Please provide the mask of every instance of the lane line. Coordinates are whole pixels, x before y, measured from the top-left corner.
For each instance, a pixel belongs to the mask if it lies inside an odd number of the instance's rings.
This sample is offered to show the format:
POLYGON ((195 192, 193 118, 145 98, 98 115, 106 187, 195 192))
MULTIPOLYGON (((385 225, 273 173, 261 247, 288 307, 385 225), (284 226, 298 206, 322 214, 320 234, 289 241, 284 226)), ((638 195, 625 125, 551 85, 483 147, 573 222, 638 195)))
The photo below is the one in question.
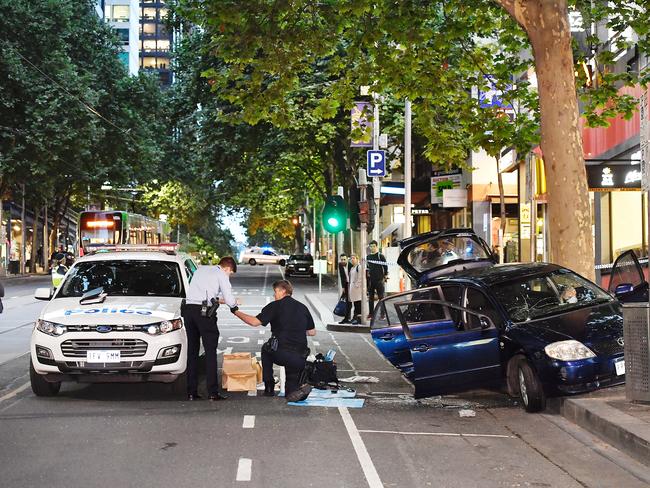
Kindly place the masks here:
POLYGON ((255 416, 253 415, 244 415, 243 421, 242 428, 246 429, 250 429, 254 428, 255 424, 255 416))
POLYGON ((252 473, 252 460, 248 458, 240 458, 238 464, 237 472, 236 477, 236 481, 250 481, 252 473))
POLYGON ((29 325, 34 325, 35 321, 35 320, 24 324, 16 326, 12 328, 7 329, 3 329, 0 333, 0 335, 3 334, 19 329, 23 328, 29 325))
POLYGON ((6 394, 1 397, 0 398, 0 403, 6 400, 10 399, 14 397, 23 391, 30 387, 31 382, 28 382, 6 394))
POLYGON ((343 350, 334 336, 331 332, 329 334, 333 342, 338 349, 345 358, 354 372, 358 375, 356 368, 352 362, 349 357, 343 350))
POLYGON ((342 418, 347 431, 368 484, 369 488, 383 488, 383 483, 382 483, 375 467, 357 428, 347 408, 345 407, 337 407, 342 418))
POLYGON ((26 352, 22 353, 17 356, 11 358, 4 361, 0 363, 0 366, 2 366, 16 359, 18 359, 25 356, 30 354, 30 350, 26 352))
POLYGON ((454 433, 434 432, 411 432, 393 431, 371 430, 366 430, 364 429, 357 432, 364 433, 386 434, 399 435, 429 436, 439 437, 480 438, 516 438, 516 436, 507 435, 491 434, 454 433))
POLYGON ((267 265, 265 268, 265 273, 263 287, 264 293, 265 291, 266 293, 269 268, 267 265))

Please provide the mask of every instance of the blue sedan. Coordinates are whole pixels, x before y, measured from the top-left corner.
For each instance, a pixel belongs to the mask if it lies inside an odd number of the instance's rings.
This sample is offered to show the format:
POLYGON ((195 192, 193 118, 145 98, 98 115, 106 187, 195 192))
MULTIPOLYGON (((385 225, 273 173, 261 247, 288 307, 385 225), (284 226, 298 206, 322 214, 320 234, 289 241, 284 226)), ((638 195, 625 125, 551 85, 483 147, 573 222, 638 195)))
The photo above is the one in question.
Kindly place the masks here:
POLYGON ((623 320, 619 301, 593 283, 570 270, 553 264, 539 263, 497 265, 485 242, 469 229, 454 229, 417 236, 402 242, 402 250, 398 262, 420 287, 414 290, 386 298, 376 307, 371 325, 371 333, 377 347, 415 385, 415 398, 506 384, 510 395, 519 397, 528 412, 543 410, 548 395, 578 393, 623 383, 625 379, 625 364, 623 354, 623 320))

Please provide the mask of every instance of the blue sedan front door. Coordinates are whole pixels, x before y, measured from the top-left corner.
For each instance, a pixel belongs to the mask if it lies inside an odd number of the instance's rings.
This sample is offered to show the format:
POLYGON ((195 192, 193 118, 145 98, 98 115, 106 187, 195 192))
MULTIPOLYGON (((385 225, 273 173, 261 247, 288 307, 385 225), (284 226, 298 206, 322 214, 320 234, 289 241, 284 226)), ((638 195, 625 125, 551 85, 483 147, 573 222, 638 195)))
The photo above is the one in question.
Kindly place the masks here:
MULTIPOLYGON (((461 314, 462 318, 455 328, 430 328, 428 334, 411 334, 413 326, 405 319, 409 349, 413 363, 413 379, 415 387, 415 397, 419 398, 468 389, 483 387, 496 383, 501 380, 499 333, 494 316, 486 308, 487 298, 479 309, 473 308, 467 298, 461 314)), ((472 293, 480 293, 485 298, 478 290, 472 289, 472 293)))

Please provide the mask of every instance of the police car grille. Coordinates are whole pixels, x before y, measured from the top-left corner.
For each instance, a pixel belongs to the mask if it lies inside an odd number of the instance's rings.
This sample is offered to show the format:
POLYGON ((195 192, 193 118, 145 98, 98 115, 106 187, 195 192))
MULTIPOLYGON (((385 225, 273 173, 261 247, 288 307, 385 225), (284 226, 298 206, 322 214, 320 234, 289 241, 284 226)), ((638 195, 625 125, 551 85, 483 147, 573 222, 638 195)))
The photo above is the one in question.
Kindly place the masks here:
POLYGON ((61 344, 61 349, 64 356, 69 357, 81 357, 85 358, 88 350, 120 350, 120 357, 137 357, 142 356, 146 353, 148 344, 140 339, 105 339, 83 340, 67 340, 61 344))
MULTIPOLYGON (((111 328, 111 331, 123 332, 124 331, 142 331, 142 325, 126 324, 119 324, 115 325, 111 324, 111 325, 106 326, 111 328)), ((67 325, 66 330, 70 332, 97 332, 97 325, 67 325)))

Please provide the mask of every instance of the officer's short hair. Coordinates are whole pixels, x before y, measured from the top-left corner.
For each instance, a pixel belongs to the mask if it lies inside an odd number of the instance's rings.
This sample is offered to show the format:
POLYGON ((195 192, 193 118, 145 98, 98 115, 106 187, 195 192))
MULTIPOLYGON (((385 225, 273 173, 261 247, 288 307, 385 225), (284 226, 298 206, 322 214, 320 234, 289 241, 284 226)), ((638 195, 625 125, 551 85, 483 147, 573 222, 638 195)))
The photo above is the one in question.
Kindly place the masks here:
POLYGON ((278 288, 285 290, 287 295, 291 296, 293 291, 293 287, 289 281, 287 280, 279 280, 275 282, 272 284, 274 290, 278 288))
POLYGON ((224 256, 226 257, 221 258, 218 264, 222 267, 227 267, 231 269, 233 273, 237 273, 237 264, 233 257, 229 256, 224 256))

